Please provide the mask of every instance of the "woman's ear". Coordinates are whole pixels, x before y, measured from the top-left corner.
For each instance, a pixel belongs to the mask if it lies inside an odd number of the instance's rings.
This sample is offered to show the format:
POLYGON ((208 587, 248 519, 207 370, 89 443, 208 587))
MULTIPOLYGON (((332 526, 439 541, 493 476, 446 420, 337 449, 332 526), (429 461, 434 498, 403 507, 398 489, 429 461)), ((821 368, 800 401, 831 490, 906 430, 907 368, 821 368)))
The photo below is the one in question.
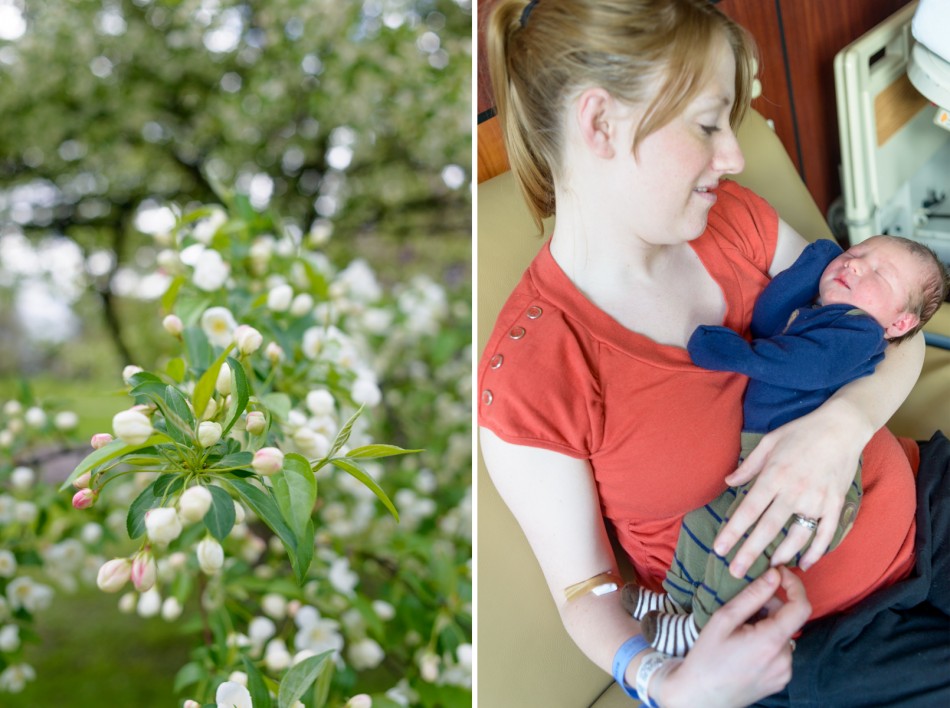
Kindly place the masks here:
POLYGON ((586 90, 581 94, 577 103, 576 114, 582 139, 586 147, 598 157, 605 159, 611 159, 615 154, 615 148, 614 141, 616 137, 615 102, 610 94, 602 88, 591 88, 586 90))

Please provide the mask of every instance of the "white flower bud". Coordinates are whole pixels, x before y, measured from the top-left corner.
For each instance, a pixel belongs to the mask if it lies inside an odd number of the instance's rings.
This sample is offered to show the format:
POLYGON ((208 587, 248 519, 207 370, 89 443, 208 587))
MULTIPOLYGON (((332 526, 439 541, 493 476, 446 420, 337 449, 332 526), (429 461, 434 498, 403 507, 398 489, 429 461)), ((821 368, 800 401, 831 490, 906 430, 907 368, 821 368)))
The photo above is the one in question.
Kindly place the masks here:
POLYGON ((46 424, 47 418, 46 414, 40 407, 31 407, 26 412, 24 418, 27 425, 33 428, 41 428, 46 424))
POLYGON ((200 415, 201 420, 208 420, 214 417, 217 412, 218 407, 217 403, 214 398, 210 398, 206 407, 204 411, 201 416, 200 415))
POLYGON ((118 607, 119 611, 124 614, 132 614, 135 610, 137 599, 137 595, 133 592, 128 592, 121 596, 119 600, 118 607))
POLYGON ((210 575, 216 574, 223 567, 224 561, 224 556, 223 549, 218 541, 211 537, 206 537, 198 544, 196 552, 200 568, 205 574, 210 575))
POLYGON ((252 411, 247 413, 245 428, 246 428, 247 432, 253 435, 258 435, 264 432, 266 425, 266 419, 262 411, 252 411))
POLYGON ((170 622, 176 620, 181 616, 183 609, 181 604, 177 598, 172 595, 164 600, 161 607, 161 615, 163 619, 170 622))
POLYGON ((12 417, 20 415, 23 411, 22 404, 16 400, 9 400, 4 404, 3 411, 7 416, 12 417))
POLYGON ((198 429, 198 440, 202 447, 211 447, 221 439, 222 433, 222 426, 217 422, 204 421, 199 424, 198 429))
POLYGON ((181 524, 175 509, 167 507, 159 507, 147 511, 145 517, 145 524, 148 537, 152 542, 163 546, 178 538, 182 530, 181 524))
POLYGON ((222 363, 217 376, 215 386, 217 392, 223 396, 226 396, 230 394, 232 389, 232 380, 230 366, 226 363, 222 363))
POLYGON ((330 415, 334 412, 335 402, 333 395, 327 389, 316 389, 308 393, 306 399, 307 408, 316 416, 326 416, 330 415))
POLYGON ((344 707, 345 708, 372 708, 372 699, 369 695, 364 693, 355 695, 348 700, 344 707))
POLYGON ((113 418, 113 429, 116 437, 130 445, 140 445, 146 442, 153 433, 151 422, 148 417, 139 411, 130 409, 117 413, 113 418))
POLYGON ((363 638, 350 643, 348 654, 349 661, 353 668, 359 671, 375 668, 381 663, 385 656, 383 649, 377 642, 369 638, 363 638))
POLYGON ((155 588, 153 588, 140 595, 136 609, 138 615, 144 618, 156 616, 161 611, 162 600, 161 596, 155 588))
POLYGON ((97 580, 97 584, 101 591, 112 593, 117 592, 129 581, 131 575, 132 565, 131 561, 127 558, 115 558, 103 564, 98 571, 97 580))
POLYGON ((73 430, 78 426, 79 420, 78 416, 75 412, 69 411, 60 411, 54 418, 54 426, 57 430, 64 431, 69 431, 73 430))
POLYGON ((279 594, 273 593, 267 593, 262 598, 261 603, 262 611, 267 615, 277 620, 281 620, 285 618, 287 614, 287 601, 285 597, 279 594))
POLYGON ((275 342, 269 342, 265 349, 265 357, 274 365, 280 363, 285 357, 283 349, 275 342))
POLYGON ((202 520, 212 504, 212 493, 205 487, 200 485, 196 485, 189 488, 183 492, 179 500, 179 515, 185 523, 194 523, 202 520))
POLYGON ((21 466, 15 468, 11 474, 10 481, 13 488, 18 491, 26 491, 31 488, 35 480, 35 474, 32 468, 21 466))
POLYGON ((162 326, 167 332, 173 336, 178 337, 182 334, 184 327, 182 320, 176 315, 171 314, 162 319, 162 326))
POLYGON ((128 365, 123 368, 122 375, 123 380, 127 385, 131 385, 131 377, 138 373, 142 372, 143 370, 141 367, 133 365, 128 365))
POLYGON ((291 304, 293 297, 293 290, 291 286, 286 284, 282 284, 275 287, 269 291, 267 299, 267 305, 270 310, 276 312, 282 312, 287 311, 291 304))
POLYGON ((294 316, 299 317, 308 314, 312 309, 314 305, 314 301, 312 296, 306 293, 301 293, 294 298, 290 306, 290 313, 294 316))
POLYGON ((373 407, 379 404, 382 398, 381 392, 375 381, 368 377, 358 377, 351 386, 351 396, 354 402, 359 405, 364 405, 368 407, 373 407))
POLYGON ((0 652, 9 653, 15 652, 20 647, 19 627, 15 623, 1 627, 0 632, 0 652))
POLYGON ((239 325, 235 331, 234 339, 239 352, 246 355, 252 354, 260 348, 263 342, 263 338, 260 332, 256 329, 248 325, 239 325))
POLYGON ((261 475, 268 476, 275 474, 281 470, 283 466, 284 456, 283 452, 276 448, 272 447, 266 447, 257 451, 254 456, 252 463, 253 469, 261 475))

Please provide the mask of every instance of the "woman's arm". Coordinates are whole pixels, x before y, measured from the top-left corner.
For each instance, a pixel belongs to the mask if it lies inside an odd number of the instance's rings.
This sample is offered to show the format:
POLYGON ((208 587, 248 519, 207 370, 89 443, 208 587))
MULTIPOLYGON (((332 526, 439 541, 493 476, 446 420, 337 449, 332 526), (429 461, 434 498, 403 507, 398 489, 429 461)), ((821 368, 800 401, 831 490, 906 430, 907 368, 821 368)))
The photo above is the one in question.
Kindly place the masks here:
MULTIPOLYGON (((616 572, 617 566, 605 527, 589 463, 545 450, 509 444, 484 428, 480 432, 482 454, 495 486, 521 526, 540 565, 567 632, 583 652, 609 674, 615 652, 629 638, 640 633, 639 624, 623 610, 618 592, 597 597, 591 593, 568 602, 563 589, 606 571, 616 572)), ((811 611, 796 578, 782 580, 788 587, 789 601, 779 612, 751 628, 744 623, 771 598, 779 583, 777 572, 771 572, 726 606, 731 608, 709 624, 685 662, 662 680, 665 707, 704 705, 742 706, 781 689, 789 680, 791 660, 788 641, 806 620, 811 611), (707 688, 716 684, 721 702, 711 703, 707 688)), ((638 654, 626 669, 627 683, 633 687, 639 662, 650 650, 638 654)))
MULTIPOLYGON (((832 540, 846 492, 853 478, 861 452, 874 433, 886 423, 911 391, 922 368, 924 352, 923 336, 919 335, 898 345, 888 345, 883 360, 872 375, 858 379, 844 386, 815 411, 789 423, 767 435, 736 472, 726 478, 728 485, 739 485, 758 477, 755 485, 717 538, 714 550, 725 555, 754 523, 758 522, 729 568, 734 575, 741 576, 781 529, 793 513, 820 520, 813 543, 801 560, 800 567, 807 569, 823 555, 832 540)), ((781 271, 781 264, 793 261, 805 240, 781 220, 773 270, 781 271)), ((811 533, 800 525, 793 525, 788 536, 772 557, 773 565, 787 563, 807 542, 811 533)))

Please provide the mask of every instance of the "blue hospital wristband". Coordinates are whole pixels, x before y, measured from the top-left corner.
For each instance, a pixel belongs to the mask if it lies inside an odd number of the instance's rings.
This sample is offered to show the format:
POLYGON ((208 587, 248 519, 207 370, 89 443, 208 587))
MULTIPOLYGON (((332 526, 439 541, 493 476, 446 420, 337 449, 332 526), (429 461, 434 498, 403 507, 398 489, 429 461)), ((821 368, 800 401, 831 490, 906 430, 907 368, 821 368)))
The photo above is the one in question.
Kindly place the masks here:
MULTIPOLYGON (((625 673, 628 666, 635 656, 648 648, 652 648, 649 642, 641 635, 635 635, 624 642, 617 651, 614 657, 612 665, 612 674, 615 680, 629 697, 645 702, 647 701, 646 697, 641 697, 636 690, 628 685, 625 680, 625 673)), ((657 708, 653 703, 646 703, 653 708, 657 708)))

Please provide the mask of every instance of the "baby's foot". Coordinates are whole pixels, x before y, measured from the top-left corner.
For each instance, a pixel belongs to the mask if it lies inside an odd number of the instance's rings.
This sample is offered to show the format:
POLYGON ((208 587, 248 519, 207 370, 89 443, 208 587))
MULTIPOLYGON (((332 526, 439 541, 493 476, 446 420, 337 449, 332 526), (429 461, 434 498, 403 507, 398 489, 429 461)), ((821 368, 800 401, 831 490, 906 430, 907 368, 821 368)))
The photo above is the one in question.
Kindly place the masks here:
POLYGON ((644 638, 657 650, 672 656, 682 657, 686 655, 698 638, 699 630, 692 614, 672 614, 656 611, 650 611, 640 620, 644 638))
POLYGON ((627 612, 635 619, 641 620, 648 612, 659 611, 669 614, 685 614, 687 610, 678 604, 666 593, 658 593, 638 586, 632 583, 628 583, 623 587, 621 597, 622 603, 627 612))

